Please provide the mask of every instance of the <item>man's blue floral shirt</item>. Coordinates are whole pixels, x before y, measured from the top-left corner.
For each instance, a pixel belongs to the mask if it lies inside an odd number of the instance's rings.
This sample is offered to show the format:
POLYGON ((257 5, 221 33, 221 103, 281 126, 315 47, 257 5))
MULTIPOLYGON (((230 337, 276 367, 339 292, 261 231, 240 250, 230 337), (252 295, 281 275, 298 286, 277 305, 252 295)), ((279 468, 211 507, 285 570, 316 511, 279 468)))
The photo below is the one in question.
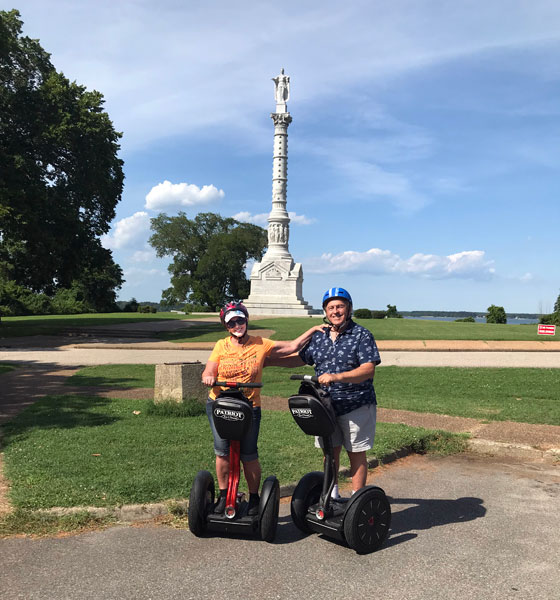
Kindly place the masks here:
MULTIPOLYGON (((306 364, 315 365, 316 376, 326 373, 339 373, 352 370, 367 362, 371 362, 377 366, 381 361, 377 346, 374 337, 370 331, 350 320, 348 327, 332 342, 329 330, 314 333, 310 342, 299 354, 301 358, 306 364)), ((341 415, 346 414, 366 404, 376 404, 376 397, 372 378, 359 384, 351 383, 335 383, 328 387, 336 414, 341 415)))

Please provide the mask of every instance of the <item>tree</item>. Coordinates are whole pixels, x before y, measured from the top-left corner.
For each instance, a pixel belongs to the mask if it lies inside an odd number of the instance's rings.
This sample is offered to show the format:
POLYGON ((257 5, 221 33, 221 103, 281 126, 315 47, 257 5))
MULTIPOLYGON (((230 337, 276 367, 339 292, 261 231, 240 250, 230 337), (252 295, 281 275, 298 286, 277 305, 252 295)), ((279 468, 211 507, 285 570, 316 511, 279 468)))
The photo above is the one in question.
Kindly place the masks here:
POLYGON ((388 304, 387 306, 386 317, 389 318, 402 318, 402 315, 399 314, 397 310, 396 305, 392 305, 388 304))
POLYGON ((543 324, 560 325, 560 295, 559 295, 554 305, 553 312, 554 313, 541 315, 540 320, 539 318, 539 323, 543 324))
POLYGON ((122 271, 113 261, 111 252, 101 247, 100 236, 108 231, 121 195, 123 183, 122 161, 117 156, 120 133, 116 132, 103 106, 103 96, 97 91, 89 92, 82 86, 70 81, 51 64, 49 55, 38 42, 22 35, 22 24, 18 11, 0 11, 0 276, 30 290, 52 296, 59 290, 79 285, 87 302, 101 310, 114 303, 116 289, 122 285, 122 271))
POLYGON ((173 261, 168 269, 171 274, 171 287, 162 292, 162 302, 168 305, 188 301, 202 304, 213 309, 222 305, 227 300, 245 298, 249 294, 250 286, 244 272, 245 265, 249 259, 260 260, 267 243, 267 233, 263 228, 247 223, 240 223, 231 218, 225 218, 213 213, 200 213, 192 220, 188 219, 185 213, 181 212, 175 217, 169 217, 164 213, 151 220, 152 235, 149 242, 155 249, 158 257, 173 256, 173 261))
POLYGON ((135 298, 133 297, 129 302, 125 304, 125 305, 122 309, 123 312, 138 312, 139 304, 135 298))
POLYGON ((507 322, 507 317, 504 308, 500 306, 496 306, 492 304, 487 310, 486 319, 486 323, 504 324, 508 323, 507 322))

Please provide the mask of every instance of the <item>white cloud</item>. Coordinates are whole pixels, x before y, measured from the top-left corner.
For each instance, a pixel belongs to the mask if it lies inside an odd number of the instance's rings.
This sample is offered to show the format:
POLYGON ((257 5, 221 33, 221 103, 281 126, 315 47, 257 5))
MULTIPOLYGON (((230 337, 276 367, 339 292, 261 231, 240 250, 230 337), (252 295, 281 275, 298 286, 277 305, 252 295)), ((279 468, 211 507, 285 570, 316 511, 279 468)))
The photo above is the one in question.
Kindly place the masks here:
POLYGON ((416 190, 407 176, 401 173, 388 171, 378 165, 350 158, 338 162, 338 169, 348 177, 356 192, 363 197, 369 197, 373 199, 386 199, 405 212, 414 212, 431 203, 431 199, 416 190))
POLYGON ((146 201, 145 208, 157 211, 162 209, 179 208, 212 203, 224 198, 225 194, 223 190, 219 190, 213 185, 205 185, 201 188, 193 184, 184 183, 172 184, 170 181, 167 180, 154 186, 146 196, 146 201))
POLYGON ((262 213, 254 215, 247 211, 242 211, 232 216, 232 218, 240 222, 244 222, 259 225, 263 227, 268 227, 268 220, 269 213, 262 213))
POLYGON ((416 276, 431 279, 446 279, 453 278, 487 280, 493 277, 495 273, 492 261, 486 260, 484 251, 467 251, 445 256, 416 253, 407 259, 403 259, 398 255, 386 250, 374 248, 364 252, 346 251, 335 255, 331 254, 324 254, 320 257, 305 262, 306 271, 312 273, 348 273, 358 271, 371 274, 401 274, 416 276))
MULTIPOLYGON (((269 213, 262 213, 254 215, 247 211, 240 211, 231 217, 238 221, 256 224, 266 228, 268 227, 268 221, 269 213)), ((299 215, 295 212, 289 211, 288 214, 291 222, 295 225, 308 225, 314 223, 316 219, 309 218, 304 215, 299 215)))
POLYGON ((308 225, 316 222, 316 219, 313 218, 309 218, 304 215, 298 215, 294 212, 288 210, 288 214, 290 218, 291 222, 297 225, 308 225))
MULTIPOLYGON (((155 268, 147 269, 134 267, 130 268, 124 269, 123 275, 126 283, 126 288, 145 287, 151 290, 159 285, 164 286, 166 281, 169 282, 169 275, 165 269, 159 269, 155 268), (147 281, 151 282, 151 286, 146 286, 147 281)), ((123 296, 122 291, 120 296, 123 296)))
POLYGON ((412 162, 430 157, 434 151, 434 143, 428 134, 413 126, 396 120, 382 112, 375 115, 374 122, 368 121, 369 115, 361 115, 362 121, 358 127, 350 123, 350 129, 355 128, 355 134, 353 138, 342 137, 322 138, 305 141, 302 145, 304 152, 317 155, 320 159, 328 163, 332 172, 344 178, 346 194, 350 193, 363 199, 391 204, 406 214, 414 213, 432 202, 430 197, 417 189, 418 184, 406 171, 406 165, 412 162), (396 166, 398 162, 401 166, 401 170, 396 166))
POLYGON ((150 219, 148 213, 141 211, 120 220, 114 225, 112 233, 102 236, 101 239, 102 244, 105 248, 113 250, 119 250, 125 247, 128 247, 140 241, 145 241, 150 228, 150 219))
POLYGON ((141 263, 150 262, 156 258, 156 253, 152 250, 139 250, 134 252, 130 258, 130 261, 136 263, 141 263))

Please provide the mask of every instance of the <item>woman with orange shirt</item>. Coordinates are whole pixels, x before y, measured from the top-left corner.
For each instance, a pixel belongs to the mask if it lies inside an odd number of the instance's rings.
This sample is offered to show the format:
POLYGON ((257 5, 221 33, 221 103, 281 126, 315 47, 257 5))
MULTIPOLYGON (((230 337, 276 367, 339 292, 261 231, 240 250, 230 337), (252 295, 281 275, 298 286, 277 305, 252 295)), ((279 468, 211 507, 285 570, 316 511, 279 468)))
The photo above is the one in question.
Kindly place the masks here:
MULTIPOLYGON (((219 437, 214 427, 211 411, 211 403, 223 389, 213 384, 217 381, 234 381, 244 383, 261 382, 263 368, 266 358, 283 358, 301 350, 310 340, 314 332, 322 330, 322 326, 314 326, 293 341, 276 341, 247 334, 249 315, 245 306, 241 303, 229 302, 220 312, 220 320, 231 336, 217 342, 202 374, 202 383, 212 387, 206 409, 214 439, 214 449, 216 456, 216 473, 220 491, 220 495, 214 511, 218 513, 225 509, 229 470, 229 442, 219 437)), ((253 403, 253 425, 247 437, 241 441, 241 460, 250 495, 248 510, 249 515, 257 514, 259 503, 259 490, 261 474, 257 444, 261 415, 260 389, 256 388, 248 388, 244 394, 253 403)))

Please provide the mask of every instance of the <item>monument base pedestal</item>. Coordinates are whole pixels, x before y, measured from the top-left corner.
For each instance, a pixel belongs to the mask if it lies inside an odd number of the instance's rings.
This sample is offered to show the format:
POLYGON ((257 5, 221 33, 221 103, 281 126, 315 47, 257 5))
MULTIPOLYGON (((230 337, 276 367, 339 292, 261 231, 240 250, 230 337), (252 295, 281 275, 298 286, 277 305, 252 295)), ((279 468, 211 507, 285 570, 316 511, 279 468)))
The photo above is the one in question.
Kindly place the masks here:
POLYGON ((251 292, 248 298, 243 301, 250 314, 259 315, 307 316, 319 315, 321 311, 316 310, 305 301, 302 296, 303 273, 301 263, 295 263, 289 259, 258 263, 254 264, 251 275, 251 292))
POLYGON ((280 302, 276 303, 266 302, 254 302, 249 299, 243 301, 243 303, 247 308, 251 316, 252 315, 267 315, 290 316, 314 316, 320 314, 320 311, 318 311, 312 307, 306 302, 299 303, 295 302, 280 302))

